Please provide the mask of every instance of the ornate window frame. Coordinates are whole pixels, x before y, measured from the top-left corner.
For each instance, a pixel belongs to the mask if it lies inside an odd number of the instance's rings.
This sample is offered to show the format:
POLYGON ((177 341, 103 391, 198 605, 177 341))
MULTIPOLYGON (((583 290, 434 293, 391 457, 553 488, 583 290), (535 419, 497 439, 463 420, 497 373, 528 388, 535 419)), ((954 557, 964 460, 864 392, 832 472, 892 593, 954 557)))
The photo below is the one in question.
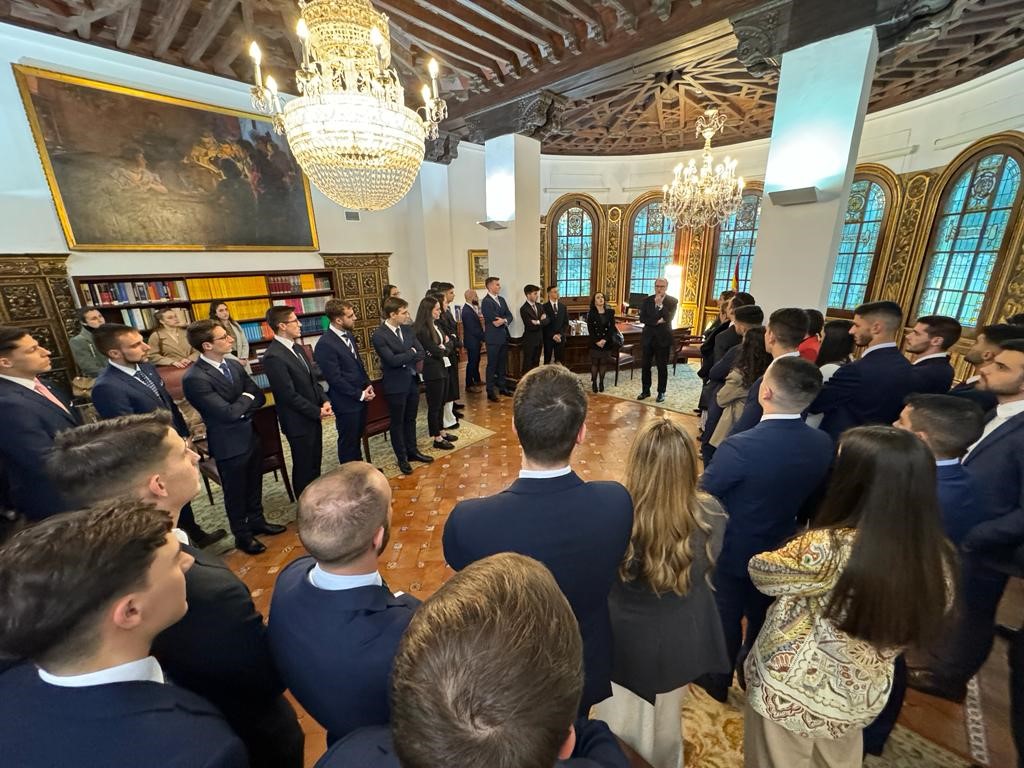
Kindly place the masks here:
MULTIPOLYGON (((608 222, 605 210, 592 196, 584 193, 572 193, 561 196, 551 205, 545 218, 545 242, 546 258, 542 277, 544 281, 550 284, 559 284, 559 278, 557 272, 557 227, 559 219, 570 207, 581 207, 591 216, 593 227, 591 257, 590 292, 586 297, 562 296, 571 310, 581 305, 589 306, 591 296, 598 290, 603 290, 602 284, 599 280, 602 262, 607 248, 608 222)), ((542 291, 547 288, 544 284, 542 291)))
MULTIPOLYGON (((716 225, 708 228, 708 263, 705 278, 706 282, 703 292, 706 311, 710 310, 715 311, 719 292, 715 290, 715 277, 716 265, 718 260, 721 229, 721 225, 716 225)), ((744 191, 744 197, 754 193, 759 197, 761 206, 764 198, 763 182, 755 181, 746 184, 744 191)), ((756 238, 755 247, 751 254, 751 258, 756 254, 756 238)), ((758 230, 760 221, 758 216, 758 230)))
MULTIPOLYGON (((623 237, 627 244, 625 248, 625 256, 622 260, 623 263, 620 282, 623 301, 627 300, 630 293, 630 288, 633 257, 633 229, 639 213, 650 204, 662 201, 663 193, 658 190, 651 190, 640 195, 629 204, 623 217, 624 222, 623 237)), ((680 229, 675 227, 671 251, 668 255, 668 261, 674 262, 678 260, 680 236, 680 229)), ((649 288, 648 293, 653 292, 653 288, 649 288)))

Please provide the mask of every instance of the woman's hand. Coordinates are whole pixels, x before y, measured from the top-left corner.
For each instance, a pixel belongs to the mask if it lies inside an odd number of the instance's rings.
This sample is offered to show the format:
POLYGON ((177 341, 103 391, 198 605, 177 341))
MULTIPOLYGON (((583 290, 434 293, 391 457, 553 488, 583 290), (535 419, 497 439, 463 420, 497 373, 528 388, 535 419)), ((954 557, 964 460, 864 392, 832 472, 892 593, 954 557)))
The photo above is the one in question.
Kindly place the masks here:
POLYGON ((607 343, 605 339, 602 339, 596 342, 596 346, 603 349, 607 343))

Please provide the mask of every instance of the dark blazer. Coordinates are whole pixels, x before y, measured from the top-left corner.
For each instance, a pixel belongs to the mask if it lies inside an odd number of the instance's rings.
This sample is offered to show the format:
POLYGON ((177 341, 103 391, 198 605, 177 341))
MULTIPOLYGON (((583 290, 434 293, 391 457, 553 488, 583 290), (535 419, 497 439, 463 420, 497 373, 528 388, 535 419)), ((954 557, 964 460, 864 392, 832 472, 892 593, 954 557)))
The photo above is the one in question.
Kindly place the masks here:
POLYGON ((645 298, 641 305, 638 321, 644 325, 642 332, 642 343, 652 345, 656 347, 670 347, 672 343, 672 322, 675 315, 678 302, 676 298, 665 295, 660 313, 657 309, 654 296, 650 295, 645 298), (658 324, 658 319, 664 319, 664 323, 658 324))
POLYGON ((366 403, 360 400, 361 394, 370 384, 370 379, 358 352, 359 348, 355 338, 350 335, 355 353, 350 352, 344 341, 332 330, 328 329, 321 336, 314 349, 314 359, 328 384, 327 393, 335 413, 353 413, 367 407, 366 403))
MULTIPOLYGON (((360 729, 333 745, 316 764, 314 768, 400 768, 400 763, 395 752, 391 730, 387 725, 360 729)), ((622 751, 615 737, 604 722, 579 718, 574 724, 576 732, 576 745, 569 760, 555 762, 554 768, 628 768, 631 764, 622 751)))
POLYGON ((717 449, 701 480, 702 487, 720 501, 729 517, 722 550, 715 567, 729 576, 747 578, 747 563, 753 555, 776 549, 797 530, 797 517, 806 516, 805 505, 814 500, 826 481, 833 454, 833 443, 827 433, 808 426, 800 419, 763 421, 750 430, 728 437, 717 449))
POLYGON ((716 362, 714 356, 715 344, 718 336, 732 326, 728 320, 722 321, 717 315, 711 327, 705 330, 704 337, 700 347, 701 357, 701 365, 697 375, 702 379, 706 379, 712 365, 716 362))
POLYGON ((633 507, 628 492, 618 482, 584 482, 575 473, 548 479, 519 479, 497 496, 460 501, 449 515, 443 534, 445 560, 456 570, 497 552, 517 552, 534 558, 548 566, 568 600, 579 623, 584 646, 585 685, 582 704, 594 704, 610 695, 611 647, 611 628, 608 610, 608 596, 632 531, 633 507))
POLYGON ((443 330, 450 338, 452 343, 453 351, 457 350, 463 345, 458 337, 458 324, 452 312, 452 308, 450 306, 448 311, 443 311, 435 324, 443 330))
POLYGON ((968 384, 966 383, 959 384, 948 391, 948 394, 955 396, 968 398, 979 405, 985 413, 994 410, 998 403, 996 396, 988 391, 981 390, 976 387, 976 382, 968 384))
POLYGON ((714 348, 712 354, 712 365, 718 363, 731 348, 738 346, 741 342, 742 338, 731 323, 718 333, 714 339, 714 348))
POLYGON ((416 363, 424 358, 424 353, 411 326, 399 326, 401 340, 385 322, 372 331, 371 342, 381 361, 383 392, 387 395, 407 393, 417 380, 416 363))
POLYGON ((251 418, 253 413, 265 404, 267 398, 237 360, 224 358, 233 375, 231 380, 201 358, 188 368, 182 379, 183 390, 186 398, 199 413, 207 428, 207 440, 211 455, 217 460, 228 459, 244 454, 249 450, 254 433, 251 418), (242 393, 250 393, 252 397, 245 397, 242 393))
POLYGON ((981 489, 977 487, 969 472, 960 464, 936 466, 937 484, 937 492, 945 533, 952 543, 959 548, 970 530, 989 519, 988 512, 981 489))
POLYGON ((905 397, 913 391, 914 385, 910 363, 896 347, 888 347, 873 351, 846 365, 841 366, 825 384, 821 392, 809 408, 809 412, 825 414, 820 427, 835 439, 848 428, 868 424, 890 424, 899 417, 905 397))
POLYGON ((500 294, 495 298, 488 291, 481 301, 481 309, 484 321, 484 339, 487 344, 506 344, 510 337, 508 324, 512 322, 514 318, 504 298, 500 294), (496 328, 492 323, 499 317, 505 318, 506 324, 496 328))
POLYGON ((543 328, 543 335, 545 340, 552 342, 554 334, 561 334, 564 343, 565 338, 569 332, 569 327, 568 312, 566 304, 560 300, 557 307, 557 312, 552 309, 552 305, 550 301, 544 302, 541 306, 544 312, 548 315, 549 321, 543 328))
POLYGON ((1001 425, 981 441, 963 460, 963 466, 981 491, 990 519, 974 527, 964 539, 965 549, 982 550, 996 549, 1024 540, 1024 414, 1019 414, 1001 425))
MULTIPOLYGON (((451 338, 443 344, 438 341, 437 334, 425 326, 415 332, 418 344, 425 352, 422 375, 424 381, 430 381, 448 378, 448 368, 444 364, 445 359, 450 359, 450 355, 453 349, 451 338)), ((442 334, 446 333, 441 327, 437 325, 442 334)))
POLYGON ((147 768, 158 765, 162 768, 248 768, 246 749, 214 706, 189 691, 170 684, 138 681, 74 688, 55 686, 42 681, 34 664, 21 663, 0 674, 0 738, 4 765, 13 768, 60 768, 67 765, 77 768, 147 768))
POLYGON ((144 362, 136 364, 140 372, 155 384, 159 393, 158 397, 144 384, 123 371, 108 364, 100 372, 95 381, 91 395, 93 404, 101 418, 107 419, 123 415, 150 413, 160 408, 170 410, 175 430, 183 437, 187 437, 189 432, 186 422, 167 390, 163 379, 153 365, 144 362))
POLYGON ((7 477, 9 500, 15 509, 31 521, 39 520, 68 509, 68 505, 46 473, 46 462, 57 433, 81 425, 79 414, 72 408, 70 400, 63 392, 43 382, 58 399, 68 407, 67 412, 48 401, 45 397, 19 384, 0 378, 0 430, 4 434, 0 444, 0 462, 3 466, 7 477))
POLYGON ((370 586, 337 591, 319 589, 310 583, 309 574, 316 563, 311 556, 295 559, 279 575, 273 591, 268 630, 271 649, 285 683, 299 702, 327 731, 328 745, 363 726, 388 724, 390 716, 388 695, 391 669, 399 641, 420 601, 410 595, 394 596, 386 586, 370 586))
POLYGON ((464 305, 461 315, 461 321, 463 328, 463 342, 467 347, 472 343, 478 344, 484 340, 484 332, 481 322, 480 317, 477 313, 477 308, 472 305, 464 305))
POLYGON ((297 347, 303 355, 307 365, 303 365, 293 352, 288 350, 282 342, 270 341, 261 360, 273 394, 281 430, 286 436, 299 436, 309 434, 319 428, 321 420, 320 410, 327 397, 317 380, 318 372, 301 347, 297 347))
POLYGON ((519 310, 521 319, 524 327, 523 332, 524 337, 528 335, 535 337, 536 343, 540 344, 545 328, 551 323, 550 308, 550 304, 536 303, 532 309, 528 301, 524 301, 519 310), (534 324, 533 320, 538 320, 540 324, 534 324))
POLYGON ((608 351, 615 346, 617 327, 615 321, 615 310, 607 306, 604 311, 603 316, 593 309, 588 311, 587 320, 588 333, 590 337, 590 346, 594 349, 599 349, 595 343, 603 339, 606 343, 602 350, 608 351))
POLYGON ((954 369, 947 358, 931 358, 912 365, 911 370, 913 382, 913 393, 925 393, 944 394, 948 393, 954 378, 954 369))

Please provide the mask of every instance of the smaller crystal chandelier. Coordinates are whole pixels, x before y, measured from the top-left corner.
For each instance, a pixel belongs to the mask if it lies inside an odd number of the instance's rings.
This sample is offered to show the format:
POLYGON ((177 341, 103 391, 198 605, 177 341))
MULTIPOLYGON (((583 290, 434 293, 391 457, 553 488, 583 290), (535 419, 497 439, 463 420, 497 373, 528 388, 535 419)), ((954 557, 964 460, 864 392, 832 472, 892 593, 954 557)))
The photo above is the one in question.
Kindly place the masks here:
POLYGON ((347 209, 381 210, 397 203, 411 188, 424 158, 426 140, 438 137, 438 124, 447 118, 447 105, 438 92, 438 66, 434 60, 429 61, 430 86, 423 85, 421 115, 405 106, 403 89, 392 63, 388 17, 375 11, 368 0, 299 0, 300 19, 295 29, 302 45, 302 63, 295 76, 299 96, 283 104, 273 77, 262 80, 260 47, 253 41, 249 50, 255 68, 255 84, 251 90, 253 108, 270 116, 276 132, 285 136, 302 170, 327 197, 347 209))
POLYGON ((722 163, 715 165, 711 149, 711 139, 724 126, 726 119, 712 106, 697 120, 696 129, 697 136, 704 136, 703 164, 698 171, 694 158, 685 166, 681 163, 676 166, 672 183, 663 187, 663 211, 680 227, 700 228, 719 223, 735 212, 741 203, 744 179, 735 177, 736 160, 726 157, 722 163))

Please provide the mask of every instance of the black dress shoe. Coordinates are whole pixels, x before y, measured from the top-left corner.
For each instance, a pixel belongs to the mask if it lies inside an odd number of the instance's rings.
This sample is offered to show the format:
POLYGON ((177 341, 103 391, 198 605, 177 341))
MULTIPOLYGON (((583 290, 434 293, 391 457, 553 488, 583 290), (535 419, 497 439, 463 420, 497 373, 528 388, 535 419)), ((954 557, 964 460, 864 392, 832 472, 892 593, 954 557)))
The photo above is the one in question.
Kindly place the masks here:
POLYGON ((603 378, 599 383, 599 388, 598 386, 599 392, 603 393, 605 390, 605 386, 603 378))
POLYGON ((656 402, 661 403, 665 402, 666 397, 664 393, 658 393, 656 397, 656 402))
POLYGON ((458 439, 457 435, 447 434, 448 433, 444 434, 444 439, 450 442, 456 442, 458 439))
POLYGON ((594 393, 598 393, 598 384, 596 380, 592 380, 592 392, 594 393))
POLYGON ((205 532, 200 529, 196 529, 195 533, 190 533, 189 537, 197 548, 203 549, 225 538, 228 533, 223 529, 218 529, 209 533, 205 532))
POLYGON ((958 703, 963 702, 966 697, 966 684, 957 684, 941 678, 932 671, 926 668, 908 668, 907 673, 907 686, 924 693, 958 703))
POLYGON ((251 524, 250 529, 254 534, 277 535, 286 531, 286 526, 278 524, 271 523, 264 520, 255 524, 251 524))
POLYGON ((460 422, 456 421, 453 425, 449 425, 443 426, 443 429, 446 430, 459 429, 460 427, 460 422))
POLYGON ((434 458, 424 454, 418 451, 408 453, 408 461, 415 461, 423 463, 430 463, 434 461, 434 458))
POLYGON ((503 395, 509 397, 513 397, 514 395, 514 390, 508 389, 503 389, 499 391, 503 395))
POLYGON ((413 473, 413 469, 408 461, 398 460, 398 466, 401 472, 405 475, 410 475, 413 473))
POLYGON ((487 399, 491 402, 499 402, 499 398, 497 394, 492 392, 488 392, 487 399))
POLYGON ((256 555, 266 551, 266 546, 249 534, 248 536, 235 537, 235 547, 244 552, 251 555, 256 555))
POLYGON ((637 398, 637 400, 642 400, 647 399, 651 396, 649 391, 645 391, 640 393, 640 394, 637 398))
POLYGON ((456 409, 463 409, 465 408, 465 404, 460 402, 454 402, 453 404, 453 408, 456 409))
POLYGON ((449 450, 454 449, 454 445, 447 440, 443 440, 437 441, 436 439, 433 443, 433 448, 440 450, 449 450))

